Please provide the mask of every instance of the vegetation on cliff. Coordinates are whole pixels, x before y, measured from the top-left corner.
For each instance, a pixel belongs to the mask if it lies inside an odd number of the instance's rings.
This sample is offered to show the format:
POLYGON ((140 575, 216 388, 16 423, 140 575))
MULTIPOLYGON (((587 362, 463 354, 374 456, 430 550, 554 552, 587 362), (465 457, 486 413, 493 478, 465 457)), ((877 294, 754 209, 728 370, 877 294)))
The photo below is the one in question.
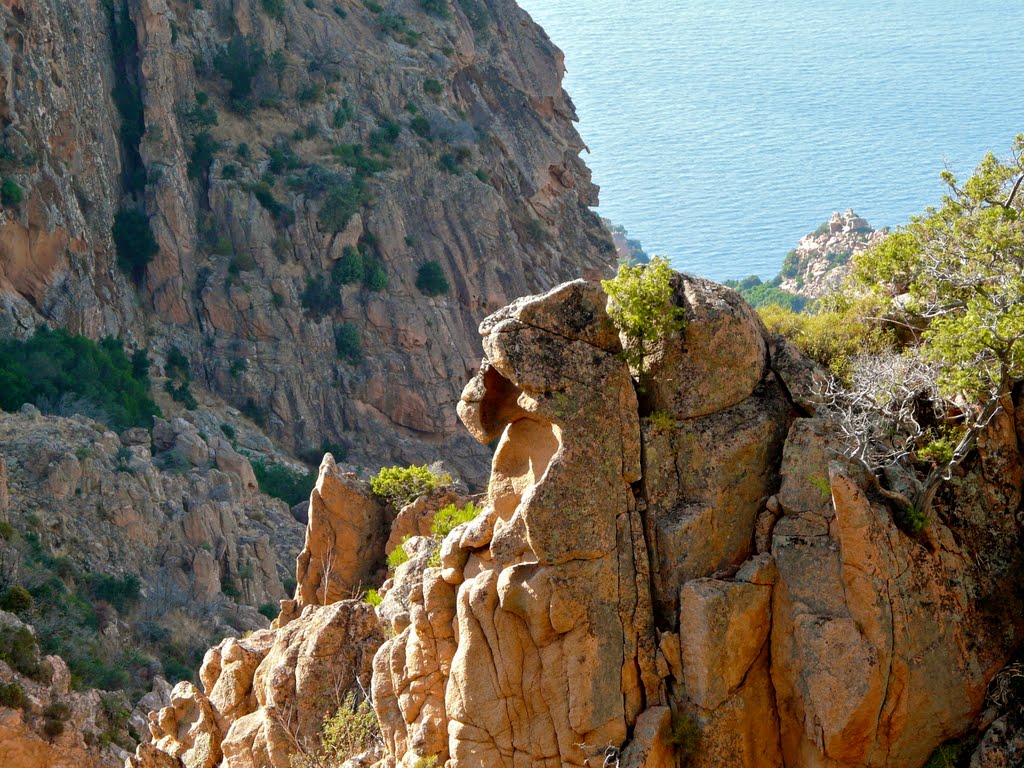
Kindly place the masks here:
POLYGON ((151 427, 153 416, 160 412, 150 395, 149 362, 144 349, 128 357, 120 340, 108 337, 97 343, 85 337, 73 335, 62 329, 51 330, 42 327, 28 340, 0 339, 0 409, 15 411, 26 403, 33 403, 44 411, 61 414, 84 413, 119 430, 135 426, 151 427))

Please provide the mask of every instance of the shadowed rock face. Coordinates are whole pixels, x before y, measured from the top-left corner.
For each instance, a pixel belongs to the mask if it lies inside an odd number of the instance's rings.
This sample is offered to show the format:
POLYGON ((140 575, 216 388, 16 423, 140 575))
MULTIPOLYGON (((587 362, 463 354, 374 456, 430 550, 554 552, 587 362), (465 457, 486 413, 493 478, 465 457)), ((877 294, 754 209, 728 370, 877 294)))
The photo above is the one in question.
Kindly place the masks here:
POLYGON ((0 335, 23 335, 44 322, 96 337, 113 334, 150 349, 158 363, 173 343, 189 357, 193 379, 240 408, 250 402, 276 440, 293 450, 344 442, 360 464, 423 463, 440 453, 471 482, 486 480, 486 452, 465 435, 454 416, 459 389, 479 360, 476 324, 512 299, 581 275, 609 274, 615 247, 591 210, 598 194, 581 159, 573 105, 561 87, 562 56, 547 37, 512 0, 473 0, 470 17, 457 2, 446 19, 428 14, 418 0, 398 0, 381 16, 361 3, 315 3, 286 0, 279 20, 257 0, 87 2, 79 0, 0 3, 0 114, 4 118, 2 171, 24 189, 24 203, 0 210, 0 335), (349 183, 354 172, 332 150, 357 146, 371 163, 384 159, 370 149, 371 134, 388 120, 400 126, 385 169, 366 177, 368 199, 339 233, 323 225, 321 212, 332 188, 349 183), (148 217, 160 249, 138 287, 118 268, 110 230, 117 211, 141 180, 135 196, 148 217), (268 61, 253 78, 252 115, 239 114, 213 61, 235 31, 262 48, 268 61), (359 244, 387 270, 388 286, 381 292, 331 282, 331 272, 348 247, 359 244), (124 118, 109 95, 115 88, 138 94, 141 122, 137 149, 119 129, 124 118), (446 296, 428 296, 417 287, 419 266, 437 261, 451 286, 446 296), (338 359, 334 333, 346 323, 358 328, 363 360, 356 364, 338 359), (337 305, 321 316, 301 298, 310 280, 323 280, 337 305), (206 130, 219 147, 209 168, 193 163, 197 135, 206 130), (285 216, 253 191, 265 177, 285 216), (200 92, 217 123, 205 126, 195 115, 200 92), (267 174, 271 151, 287 155, 287 168, 267 174), (411 110, 430 127, 432 142, 413 131, 411 110), (384 22, 403 15, 409 33, 388 32, 384 22), (268 63, 276 50, 285 56, 280 76, 268 63))

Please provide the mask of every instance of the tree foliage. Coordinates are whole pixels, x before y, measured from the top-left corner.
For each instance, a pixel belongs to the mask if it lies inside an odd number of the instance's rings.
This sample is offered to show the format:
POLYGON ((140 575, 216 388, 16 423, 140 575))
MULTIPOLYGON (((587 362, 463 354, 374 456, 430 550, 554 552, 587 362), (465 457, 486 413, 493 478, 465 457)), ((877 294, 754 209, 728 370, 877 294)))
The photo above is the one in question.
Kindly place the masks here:
POLYGON ((899 355, 882 360, 862 356, 852 368, 850 387, 833 387, 830 397, 832 409, 850 426, 850 454, 877 472, 886 466, 905 469, 882 490, 916 516, 927 516, 940 483, 973 451, 979 434, 989 423, 1016 382, 1024 379, 1024 212, 1024 135, 1014 141, 1012 161, 1003 161, 989 153, 968 180, 961 184, 949 171, 941 175, 948 189, 939 206, 929 209, 874 248, 855 258, 854 275, 862 290, 868 290, 883 302, 884 321, 900 331, 903 347, 899 355))
POLYGON ((684 310, 673 303, 673 289, 671 280, 674 273, 664 257, 653 257, 648 264, 632 265, 621 264, 615 278, 602 281, 601 285, 611 300, 608 307, 609 316, 626 339, 626 359, 642 376, 645 357, 659 340, 682 331, 686 325, 684 310))
POLYGON ((119 340, 108 337, 98 343, 81 336, 73 336, 63 329, 51 330, 40 327, 32 338, 23 341, 14 339, 0 340, 0 409, 15 411, 26 403, 33 403, 45 410, 67 414, 73 412, 87 413, 119 430, 134 426, 150 427, 159 410, 151 397, 147 366, 143 366, 139 357, 128 358, 119 340))
POLYGON ((413 465, 408 467, 395 466, 381 469, 379 473, 371 478, 371 489, 373 493, 391 503, 398 510, 422 495, 430 492, 438 487, 451 483, 453 479, 450 474, 433 472, 430 467, 413 465))
POLYGON ((159 246, 153 234, 149 220, 145 213, 134 208, 122 208, 115 216, 112 233, 117 255, 118 266, 126 273, 130 275, 137 284, 142 282, 146 268, 159 251, 159 246))

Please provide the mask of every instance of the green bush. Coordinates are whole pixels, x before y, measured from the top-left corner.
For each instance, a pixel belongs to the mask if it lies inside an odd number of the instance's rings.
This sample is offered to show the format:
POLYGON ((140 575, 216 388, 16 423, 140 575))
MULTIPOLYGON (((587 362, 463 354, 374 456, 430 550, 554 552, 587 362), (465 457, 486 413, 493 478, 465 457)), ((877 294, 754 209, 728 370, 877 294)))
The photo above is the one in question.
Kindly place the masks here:
POLYGON ((374 494, 384 499, 398 509, 413 501, 421 495, 428 493, 441 486, 452 483, 453 479, 448 473, 437 475, 426 466, 412 466, 406 467, 395 466, 381 469, 379 473, 371 478, 371 489, 374 494))
POLYGON ((317 476, 315 472, 309 472, 305 473, 294 470, 283 464, 271 463, 261 459, 252 459, 251 463, 262 493, 285 501, 289 506, 293 506, 307 499, 316 482, 317 476))
POLYGON ((809 302, 808 298, 781 290, 774 282, 763 283, 758 276, 752 276, 740 281, 730 280, 724 281, 724 285, 736 289, 745 300, 755 309, 770 305, 775 305, 793 312, 801 312, 806 308, 809 302))
POLYGON ((246 111, 248 99, 252 92, 254 82, 265 62, 265 53, 257 41, 236 33, 225 46, 221 47, 214 56, 213 65, 218 74, 228 82, 232 108, 238 111, 246 111))
POLYGON ((444 93, 444 88, 439 80, 432 78, 427 78, 423 84, 423 91, 429 95, 436 97, 444 93))
POLYGON ((383 118, 378 127, 371 132, 369 138, 369 146, 372 151, 385 156, 389 155, 392 147, 400 136, 401 128, 400 124, 387 118, 383 118))
POLYGON ((846 379, 851 361, 860 354, 880 352, 892 346, 895 335, 873 319, 885 315, 877 297, 869 295, 856 299, 849 299, 836 295, 830 303, 816 305, 814 313, 797 313, 775 305, 769 305, 759 308, 758 312, 769 331, 783 335, 806 355, 829 369, 840 379, 846 379))
POLYGON ((337 261, 332 271, 332 282, 338 285, 346 285, 359 283, 363 280, 364 272, 363 256, 358 249, 352 246, 345 246, 341 258, 337 261))
POLYGON ((0 683, 0 706, 7 707, 13 709, 19 709, 26 703, 27 699, 23 688, 15 681, 10 683, 0 683))
POLYGON ((267 602, 259 606, 258 611, 270 621, 274 621, 277 617, 279 613, 278 607, 276 604, 267 602))
POLYGON ((450 17, 448 6, 448 0, 420 0, 421 5, 427 13, 446 19, 450 17))
POLYGON ((332 147, 332 153, 345 165, 354 169, 359 176, 369 176, 385 169, 389 166, 385 160, 374 158, 366 155, 362 144, 340 144, 332 147))
POLYGON ((331 281, 325 280, 321 274, 307 277, 306 285, 300 296, 300 300, 303 306, 313 319, 318 320, 328 315, 340 306, 340 296, 338 288, 331 281))
POLYGON ((205 178, 216 153, 222 146, 206 129, 193 134, 193 145, 187 168, 188 178, 197 180, 205 178))
POLYGON ((417 115, 410 120, 409 128, 416 134, 424 138, 431 138, 431 126, 429 120, 422 115, 417 115))
POLYGON ((479 0, 457 0, 468 20, 472 29, 476 32, 483 32, 490 26, 491 20, 490 14, 485 4, 479 0))
POLYGON ((648 264, 635 266, 621 265, 615 278, 602 281, 602 287, 610 298, 608 313, 614 324, 629 341, 626 352, 626 360, 642 377, 645 357, 656 342, 671 334, 680 332, 686 327, 683 309, 673 304, 671 279, 673 272, 664 258, 654 256, 648 264))
POLYGON ((461 508, 453 504, 447 505, 436 512, 431 525, 431 535, 442 540, 459 525, 469 522, 477 517, 482 509, 476 506, 472 501, 461 508))
POLYGON ((2 626, 0 630, 0 661, 4 661, 15 671, 32 678, 36 677, 40 673, 39 654, 37 642, 31 631, 26 627, 15 628, 11 626, 2 626))
POLYGON ((384 267, 380 260, 374 255, 368 253, 364 253, 363 260, 364 267, 363 280, 363 285, 370 290, 377 292, 384 290, 388 284, 388 277, 384 267))
POLYGON ((460 174, 463 169, 464 165, 471 155, 470 150, 466 147, 458 147, 441 155, 438 161, 438 167, 445 172, 455 175, 460 174))
POLYGON ((15 532, 13 525, 6 521, 0 520, 0 538, 9 541, 13 539, 15 532))
POLYGON ((276 20, 280 20, 284 18, 285 7, 284 0, 261 0, 261 6, 263 10, 267 15, 276 20))
POLYGON ((437 296, 449 293, 449 285, 441 265, 436 261, 429 261, 419 266, 417 273, 416 286, 422 293, 428 296, 437 296))
POLYGON ((138 576, 131 574, 121 577, 101 573, 88 576, 88 592, 93 599, 106 602, 113 606, 119 613, 125 613, 141 599, 141 583, 138 576))
POLYGON ((355 178, 351 181, 337 187, 329 193, 318 215, 319 220, 324 231, 336 234, 342 232, 367 198, 364 184, 360 178, 355 178))
POLYGON ((391 570, 395 570, 401 565, 407 562, 410 558, 404 547, 405 543, 409 540, 410 536, 405 536, 397 547, 387 554, 387 565, 391 570))
POLYGON ((364 598, 364 601, 371 606, 376 607, 382 603, 383 598, 376 588, 369 588, 364 598))
POLYGON ((0 201, 6 207, 14 207, 20 204, 23 199, 23 192, 21 188, 13 178, 6 177, 0 185, 0 201))
POLYGON ((30 593, 22 586, 15 585, 6 589, 0 597, 0 609, 17 614, 22 614, 30 610, 33 604, 33 599, 30 593))
POLYGON ((119 430, 135 426, 149 427, 159 411, 149 394, 150 382, 147 374, 125 355, 121 341, 108 337, 97 343, 80 336, 74 336, 62 329, 50 330, 40 326, 33 337, 24 341, 13 339, 0 339, 0 409, 14 411, 29 402, 48 408, 85 412, 119 430))
POLYGON ((148 217, 142 211, 132 208, 121 208, 116 215, 112 230, 112 235, 116 250, 118 266, 133 278, 136 283, 141 283, 147 266, 159 252, 159 246, 153 234, 148 217))
POLYGON ((335 328, 334 334, 336 351, 339 358, 353 364, 360 362, 362 358, 361 342, 358 328, 353 323, 343 323, 335 328))

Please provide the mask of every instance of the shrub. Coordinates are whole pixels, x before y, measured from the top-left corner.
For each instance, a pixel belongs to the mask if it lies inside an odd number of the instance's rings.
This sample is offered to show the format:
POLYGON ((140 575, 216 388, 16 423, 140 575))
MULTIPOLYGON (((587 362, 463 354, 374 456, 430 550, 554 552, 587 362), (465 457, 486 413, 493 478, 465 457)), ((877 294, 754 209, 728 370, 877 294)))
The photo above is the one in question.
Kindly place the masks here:
POLYGON ((301 303, 313 319, 318 320, 334 311, 340 304, 340 295, 337 287, 320 275, 307 277, 306 285, 300 297, 301 303))
POLYGON ((262 207, 276 219, 285 221, 288 217, 288 209, 274 197, 273 193, 269 185, 264 182, 252 187, 250 190, 262 207))
POLYGON ((7 207, 14 207, 20 204, 23 199, 23 191, 16 181, 9 177, 4 179, 0 187, 0 202, 7 207))
POLYGON ((448 10, 448 4, 447 0, 420 0, 421 5, 427 13, 443 18, 449 18, 450 14, 448 10))
POLYGON ((762 306, 758 312, 769 331, 785 336, 806 355, 830 370, 842 380, 848 375, 850 362, 859 355, 867 353, 878 353, 890 347, 894 341, 894 334, 884 329, 877 321, 869 319, 883 316, 884 312, 877 304, 877 299, 869 296, 852 301, 837 295, 829 302, 817 305, 813 313, 797 313, 775 305, 762 306))
POLYGON ((426 466, 413 466, 406 467, 395 466, 381 469, 379 473, 371 478, 371 489, 374 494, 384 499, 398 509, 413 501, 421 495, 428 493, 441 486, 452 483, 453 479, 448 473, 437 475, 426 466))
POLYGON ((252 459, 251 463, 262 493, 285 501, 289 506, 293 506, 308 498, 310 493, 316 482, 316 473, 296 471, 285 465, 276 463, 270 463, 261 459, 252 459))
POLYGON ((683 309, 673 305, 671 279, 673 272, 664 258, 654 257, 649 264, 635 266, 621 265, 615 278, 602 281, 602 287, 610 297, 608 313, 614 324, 627 339, 626 359, 642 377, 644 360, 652 344, 673 333, 680 332, 686 327, 683 309))
POLYGON ((409 556, 403 545, 409 540, 410 536, 405 536, 399 545, 392 550, 387 556, 387 564, 390 569, 394 570, 409 560, 409 556))
POLYGON ((354 169, 358 175, 363 176, 371 175, 387 168, 387 161, 367 156, 364 152, 363 146, 359 144, 339 144, 332 147, 332 153, 345 165, 354 169))
POLYGON ((230 424, 226 423, 222 423, 220 426, 221 431, 229 441, 234 441, 236 437, 236 431, 234 427, 230 424))
POLYGON ((29 401, 56 410, 78 412, 85 410, 98 415, 102 421, 119 430, 135 426, 149 427, 159 411, 149 394, 150 383, 147 372, 126 356, 120 341, 109 337, 97 343, 84 337, 71 335, 63 329, 51 330, 41 326, 32 338, 23 341, 14 339, 0 340, 0 408, 13 412, 29 401))
POLYGON ((437 261, 430 261, 423 264, 418 268, 416 282, 416 287, 424 294, 430 296, 436 296, 447 294, 449 289, 449 285, 447 279, 441 266, 437 261))
POLYGON ((454 175, 460 174, 463 168, 464 164, 470 157, 470 150, 465 147, 459 147, 447 152, 443 153, 438 161, 438 165, 441 170, 454 175))
POLYGON ((381 743, 380 727, 373 709, 368 701, 356 699, 354 694, 348 693, 334 715, 325 719, 322 729, 321 749, 323 765, 339 765, 353 755, 370 750, 381 743))
POLYGON ((451 504, 437 511, 431 525, 431 535, 442 540, 459 525, 469 522, 478 516, 482 508, 476 506, 472 501, 462 507, 451 504))
POLYGON ((136 283, 141 283, 147 266, 160 250, 153 234, 148 217, 142 211, 132 208, 121 208, 115 216, 112 233, 117 255, 118 266, 133 278, 136 283))
POLYGON ((343 98, 340 106, 335 109, 332 119, 333 127, 340 130, 346 124, 354 117, 354 110, 347 98, 343 98))
POLYGON ((213 65, 218 74, 229 83, 229 93, 235 109, 240 109, 251 94, 254 81, 265 62, 265 54, 258 42, 236 32, 226 45, 218 50, 213 59, 213 65))
POLYGON ((332 282, 339 285, 355 284, 362 281, 364 274, 364 267, 363 256, 356 247, 346 246, 343 251, 341 258, 337 261, 332 271, 332 282))
POLYGON ((16 681, 9 683, 0 683, 0 706, 8 707, 12 709, 18 709, 22 707, 27 700, 24 690, 16 681))
POLYGON ((695 755, 700 745, 701 733, 697 721, 690 715, 680 714, 672 716, 671 730, 667 739, 668 743, 674 747, 675 754, 682 759, 684 766, 689 759, 695 755))
POLYGON ((364 601, 371 606, 376 607, 382 604, 383 598, 376 588, 370 588, 365 595, 364 601))
POLYGON ((476 32, 482 32, 487 29, 491 22, 490 14, 484 3, 479 0, 457 0, 468 20, 472 29, 476 32))
POLYGON ((192 179, 204 179, 207 173, 216 153, 221 147, 220 143, 206 130, 202 130, 193 135, 193 146, 188 163, 188 177, 192 179))
POLYGON ((14 537, 15 531, 13 525, 6 521, 0 520, 0 538, 9 541, 14 537))
POLYGON ((33 599, 30 593, 22 586, 15 585, 6 589, 0 597, 0 609, 17 614, 22 614, 30 610, 33 604, 33 599))
POLYGON ((36 639, 27 627, 2 626, 0 630, 0 660, 4 661, 17 672, 32 678, 36 677, 40 672, 39 653, 36 639))
POLYGON ((133 574, 120 577, 107 574, 93 574, 88 577, 88 590, 91 597, 95 600, 99 600, 109 603, 120 613, 125 613, 132 606, 138 602, 141 596, 140 588, 141 584, 139 577, 133 574))
POLYGON ((371 150, 381 155, 388 156, 392 147, 400 136, 401 128, 400 124, 385 117, 376 129, 371 132, 369 138, 369 145, 371 150))
POLYGON ((277 618, 279 611, 278 606, 273 603, 268 602, 259 606, 258 611, 271 622, 277 618))
POLYGON ((423 84, 423 89, 425 93, 434 97, 440 96, 444 91, 443 86, 439 80, 432 78, 427 78, 423 84))
POLYGON ((285 8, 284 0, 261 0, 261 6, 263 10, 267 15, 276 20, 280 20, 283 19, 285 8))
POLYGON ((356 178, 351 181, 332 190, 327 197, 318 215, 320 223, 325 231, 337 234, 343 231, 364 201, 366 193, 362 179, 356 178))
POLYGON ((343 323, 335 328, 334 332, 336 351, 339 358, 353 364, 359 363, 362 358, 361 343, 358 329, 353 323, 343 323))
POLYGON ((388 278, 384 267, 380 260, 374 255, 370 254, 364 254, 363 259, 364 272, 363 273, 363 283, 365 287, 372 291, 378 292, 384 290, 388 284, 388 278))
POLYGON ((424 138, 430 138, 431 134, 431 126, 429 120, 422 115, 417 115, 411 119, 409 126, 414 133, 424 138))

